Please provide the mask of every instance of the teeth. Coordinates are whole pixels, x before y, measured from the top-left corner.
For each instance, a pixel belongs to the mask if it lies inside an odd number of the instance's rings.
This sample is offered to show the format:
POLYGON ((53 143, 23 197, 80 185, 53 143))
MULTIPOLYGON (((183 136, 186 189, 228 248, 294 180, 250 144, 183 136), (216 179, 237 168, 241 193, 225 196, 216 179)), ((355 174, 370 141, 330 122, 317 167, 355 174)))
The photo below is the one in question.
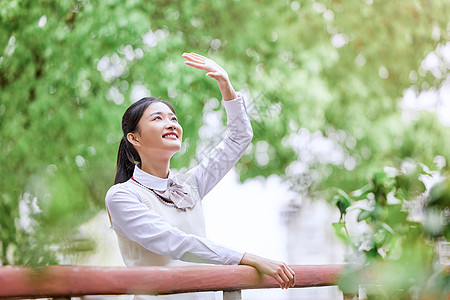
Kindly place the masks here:
POLYGON ((168 134, 163 137, 167 137, 171 136, 176 137, 176 135, 174 134, 168 134))

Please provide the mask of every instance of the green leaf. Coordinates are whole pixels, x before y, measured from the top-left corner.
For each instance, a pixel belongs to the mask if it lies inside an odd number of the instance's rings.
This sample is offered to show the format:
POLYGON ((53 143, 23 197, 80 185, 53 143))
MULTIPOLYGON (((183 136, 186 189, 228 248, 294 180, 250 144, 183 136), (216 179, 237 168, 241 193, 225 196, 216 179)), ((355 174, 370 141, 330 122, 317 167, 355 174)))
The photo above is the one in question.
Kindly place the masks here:
POLYGON ((345 223, 341 222, 333 222, 332 225, 335 231, 336 235, 340 238, 345 242, 349 242, 350 241, 349 238, 346 228, 345 223))
POLYGON ((361 200, 366 199, 367 195, 372 192, 372 188, 371 188, 370 184, 368 184, 363 187, 359 189, 354 191, 351 193, 352 197, 356 200, 361 200))
POLYGON ((362 211, 358 214, 357 221, 359 222, 366 219, 370 216, 371 216, 371 211, 364 210, 360 210, 362 211))
POLYGON ((348 207, 350 206, 351 202, 351 198, 343 191, 339 189, 338 192, 339 194, 334 196, 333 201, 338 208, 341 214, 341 219, 344 214, 345 214, 348 207))
POLYGON ((429 199, 427 206, 437 206, 441 208, 442 209, 449 209, 450 207, 450 180, 446 180, 436 184, 432 189, 431 187, 429 199))

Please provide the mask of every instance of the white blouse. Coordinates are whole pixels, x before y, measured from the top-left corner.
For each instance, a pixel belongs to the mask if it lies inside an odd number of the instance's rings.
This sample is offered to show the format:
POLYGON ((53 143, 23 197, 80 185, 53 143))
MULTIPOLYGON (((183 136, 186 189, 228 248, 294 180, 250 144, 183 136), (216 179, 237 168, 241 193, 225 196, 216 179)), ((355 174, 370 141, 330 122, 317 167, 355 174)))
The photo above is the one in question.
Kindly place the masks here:
MULTIPOLYGON (((126 182, 112 186, 108 191, 105 198, 106 205, 111 217, 112 227, 118 234, 156 254, 183 261, 219 264, 238 264, 242 258, 243 253, 228 248, 218 244, 206 238, 201 229, 198 234, 187 233, 180 229, 176 220, 167 219, 150 208, 143 196, 142 191, 137 192, 136 188, 142 188, 130 179, 126 182)), ((196 190, 195 194, 198 199, 202 199, 238 161, 251 142, 253 133, 243 97, 239 96, 235 99, 223 102, 227 115, 227 131, 223 140, 198 165, 187 172, 194 179, 191 184, 196 190)), ((132 177, 141 184, 149 188, 157 190, 166 190, 168 179, 160 178, 144 172, 136 166, 132 177)), ((204 224, 203 214, 198 212, 191 215, 198 219, 199 224, 204 224)), ((175 180, 176 176, 169 171, 169 178, 175 180)), ((186 212, 179 212, 189 217, 189 208, 186 212)), ((191 211, 201 210, 201 202, 197 209, 191 211)), ((173 206, 167 209, 177 210, 173 206)))

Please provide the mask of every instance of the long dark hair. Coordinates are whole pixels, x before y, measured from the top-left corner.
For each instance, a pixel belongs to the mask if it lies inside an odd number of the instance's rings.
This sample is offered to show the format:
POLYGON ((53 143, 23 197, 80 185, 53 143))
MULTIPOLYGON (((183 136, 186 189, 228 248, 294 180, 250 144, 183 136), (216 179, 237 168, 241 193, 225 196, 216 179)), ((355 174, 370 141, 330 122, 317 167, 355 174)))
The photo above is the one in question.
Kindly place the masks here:
POLYGON ((138 124, 144 112, 150 104, 157 102, 161 102, 167 105, 175 115, 175 111, 173 107, 169 102, 153 97, 145 97, 134 103, 125 111, 122 120, 122 127, 123 135, 119 147, 117 159, 117 166, 114 184, 122 183, 127 181, 132 177, 135 165, 141 163, 141 159, 137 151, 127 138, 127 134, 137 132, 140 130, 138 124))

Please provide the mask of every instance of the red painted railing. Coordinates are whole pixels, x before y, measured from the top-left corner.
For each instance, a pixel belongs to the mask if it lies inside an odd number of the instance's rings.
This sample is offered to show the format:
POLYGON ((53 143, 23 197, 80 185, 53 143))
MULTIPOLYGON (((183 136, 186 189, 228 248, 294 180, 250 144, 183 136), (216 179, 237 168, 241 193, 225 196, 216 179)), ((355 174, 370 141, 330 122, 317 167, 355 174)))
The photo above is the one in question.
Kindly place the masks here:
MULTIPOLYGON (((275 280, 267 276, 262 276, 252 267, 242 266, 200 266, 178 267, 137 267, 133 268, 119 267, 54 266, 50 266, 39 269, 32 269, 23 267, 11 266, 0 267, 0 297, 18 297, 31 298, 46 297, 94 295, 143 294, 150 294, 154 295, 206 291, 229 291, 246 289, 275 288, 279 287, 275 280)), ((296 274, 294 287, 312 287, 336 285, 344 265, 296 265, 292 266, 296 274)))

